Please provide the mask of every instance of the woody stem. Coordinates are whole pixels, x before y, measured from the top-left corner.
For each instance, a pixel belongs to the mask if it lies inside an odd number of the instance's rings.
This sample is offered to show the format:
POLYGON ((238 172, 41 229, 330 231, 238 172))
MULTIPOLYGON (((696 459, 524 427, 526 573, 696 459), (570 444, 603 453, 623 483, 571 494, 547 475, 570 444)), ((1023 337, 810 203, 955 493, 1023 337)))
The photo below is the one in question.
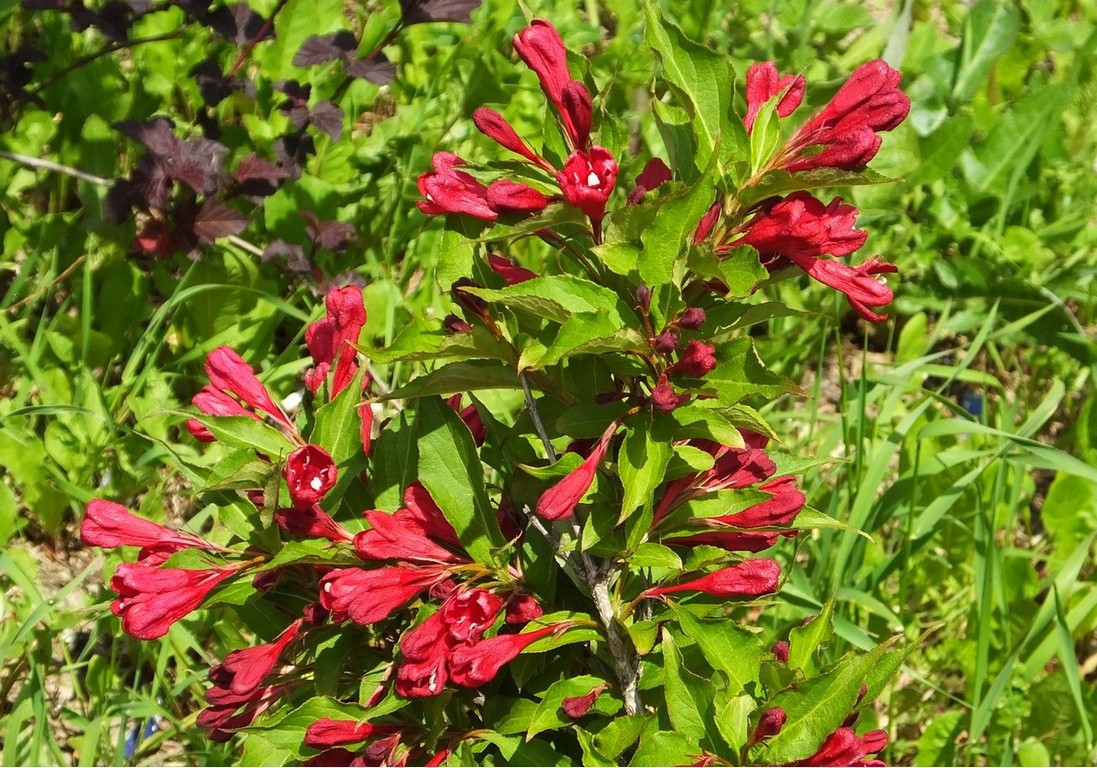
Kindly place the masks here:
POLYGON ((587 565, 587 574, 592 597, 601 622, 606 632, 608 648, 613 660, 627 715, 641 714, 643 707, 638 690, 639 661, 617 618, 609 591, 609 573, 594 568, 588 556, 584 555, 587 565))

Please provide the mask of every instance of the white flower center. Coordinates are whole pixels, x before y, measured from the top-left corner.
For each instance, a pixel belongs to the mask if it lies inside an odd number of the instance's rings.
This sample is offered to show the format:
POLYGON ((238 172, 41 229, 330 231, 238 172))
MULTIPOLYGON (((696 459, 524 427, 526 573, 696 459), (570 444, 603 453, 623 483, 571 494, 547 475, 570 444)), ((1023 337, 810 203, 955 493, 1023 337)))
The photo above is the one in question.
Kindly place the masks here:
POLYGON ((309 484, 312 489, 318 492, 322 486, 322 479, 318 476, 314 476, 309 484))
POLYGON ((600 179, 592 170, 587 177, 587 185, 592 187, 600 185, 600 179))

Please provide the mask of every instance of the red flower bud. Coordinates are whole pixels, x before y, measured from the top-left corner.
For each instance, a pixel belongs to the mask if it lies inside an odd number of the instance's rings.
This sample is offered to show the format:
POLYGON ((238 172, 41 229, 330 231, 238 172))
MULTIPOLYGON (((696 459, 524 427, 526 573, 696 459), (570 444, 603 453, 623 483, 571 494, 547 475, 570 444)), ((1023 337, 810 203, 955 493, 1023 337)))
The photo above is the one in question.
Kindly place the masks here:
POLYGON ((565 126, 569 131, 571 145, 577 149, 586 149, 589 145, 590 133, 592 126, 592 101, 589 91, 581 81, 572 80, 567 83, 563 91, 560 112, 565 126))
POLYGON ((363 513, 372 528, 360 532, 354 536, 354 548, 359 557, 368 560, 383 560, 390 559, 429 563, 455 563, 466 562, 464 558, 437 544, 428 537, 428 531, 421 522, 404 510, 399 510, 391 515, 379 510, 370 510, 363 513))
POLYGON ((886 747, 888 740, 886 732, 882 730, 871 731, 862 737, 857 737, 854 731, 846 726, 829 735, 816 753, 805 759, 791 764, 795 766, 883 766, 884 762, 877 760, 865 760, 869 755, 878 752, 886 747))
POLYGON ((502 215, 514 215, 518 216, 531 214, 539 212, 546 208, 550 201, 547 196, 535 189, 525 184, 512 181, 507 178, 493 182, 488 188, 486 194, 486 200, 491 209, 502 215))
POLYGON ((418 182, 419 190, 425 199, 417 202, 420 210, 429 215, 439 215, 453 213, 464 213, 485 221, 494 221, 497 217, 496 212, 489 207, 486 200, 487 188, 467 173, 455 170, 456 166, 463 165, 465 161, 452 153, 438 152, 431 161, 436 171, 420 175, 418 182))
POLYGON ((587 713, 603 690, 607 688, 607 684, 603 683, 596 686, 586 694, 581 696, 565 698, 562 702, 561 708, 567 716, 573 719, 578 719, 582 717, 587 713))
POLYGON ((678 362, 668 369, 668 375, 680 375, 692 378, 701 378, 716 367, 717 363, 715 356, 715 346, 696 340, 689 340, 686 348, 680 356, 678 362))
POLYGON ((544 613, 541 607, 531 595, 517 594, 507 603, 505 623, 509 625, 524 624, 541 617, 544 613))
POLYGON ((697 307, 691 307, 681 314, 676 323, 678 327, 691 330, 695 330, 704 324, 707 318, 704 309, 697 307))
POLYGON ((382 620, 444 576, 445 570, 438 568, 420 568, 405 566, 394 566, 370 570, 355 568, 336 569, 326 574, 320 581, 320 604, 337 616, 348 617, 359 624, 368 625, 382 620))
POLYGON ((772 547, 777 541, 779 534, 775 532, 715 531, 683 537, 668 539, 664 543, 677 546, 693 547, 700 545, 712 546, 735 552, 749 552, 756 553, 772 547))
POLYGON ((668 354, 674 351, 678 345, 678 335, 672 331, 665 331, 657 336, 654 341, 653 348, 658 352, 664 354, 668 354))
POLYGON ((614 187, 618 169, 616 162, 608 150, 602 147, 595 146, 587 153, 577 151, 572 153, 565 162, 563 169, 556 174, 557 180, 568 203, 580 209, 594 222, 600 222, 605 213, 606 203, 614 187))
POLYGON ((346 745, 367 740, 379 735, 390 735, 401 730, 400 726, 388 725, 377 725, 351 720, 336 720, 324 717, 310 724, 307 729, 304 738, 304 742, 307 746, 318 748, 346 745))
POLYGON ((332 457, 321 447, 310 444, 295 450, 287 457, 283 472, 294 509, 307 509, 320 502, 336 482, 337 470, 332 457))
POLYGON ((722 212, 721 203, 718 201, 713 203, 702 217, 695 231, 693 238, 693 244, 698 244, 704 241, 712 232, 722 212))
POLYGON ((778 734, 782 729, 787 719, 787 715, 781 707, 775 707, 762 711, 758 724, 748 741, 747 747, 752 746, 762 740, 778 734))
POLYGON ((448 334, 471 333, 473 329, 469 323, 454 314, 449 314, 444 319, 443 323, 445 330, 448 334))
MULTIPOLYGON (((245 408, 234 398, 210 385, 207 385, 192 398, 192 404, 204 413, 209 415, 228 416, 246 416, 258 421, 263 420, 257 414, 245 408)), ((213 442, 216 438, 202 423, 195 419, 188 419, 184 425, 197 440, 204 442, 213 442)))
POLYGON ((784 664, 788 663, 790 647, 788 641, 776 641, 771 648, 771 652, 778 662, 784 664))
POLYGON ((534 152, 517 134, 501 114, 489 108, 482 107, 473 111, 473 120, 476 126, 481 132, 507 149, 550 171, 554 169, 534 152))
POLYGON ((570 517, 573 513, 576 506, 592 484, 599 464, 603 459, 610 442, 619 425, 614 421, 604 432, 599 441, 585 460, 561 480, 542 494, 537 504, 536 513, 547 520, 558 520, 570 517))
POLYGON ((627 197, 627 203, 633 205, 641 203, 647 192, 654 190, 663 184, 671 180, 672 176, 671 171, 661 158, 656 157, 649 160, 636 180, 634 188, 630 191, 627 197))
POLYGON ((123 546, 136 546, 151 551, 170 553, 183 549, 193 547, 211 550, 217 547, 197 536, 173 530, 134 515, 120 504, 100 499, 93 499, 88 503, 80 531, 81 540, 85 545, 112 548, 123 546))
POLYGON ((486 589, 470 589, 458 593, 446 601, 440 611, 444 623, 450 636, 455 643, 466 643, 480 640, 485 630, 491 627, 497 618, 503 606, 503 599, 486 589))
POLYGON ((695 523, 716 526, 730 526, 738 528, 751 528, 787 525, 800 513, 806 501, 804 494, 795 487, 793 477, 784 476, 759 487, 762 491, 772 493, 771 498, 753 505, 737 513, 722 516, 699 519, 695 523))
POLYGON ((222 663, 210 669, 209 679, 219 686, 227 688, 235 694, 243 695, 252 693, 259 689, 264 679, 275 667, 282 652, 295 638, 303 620, 299 619, 288 626, 274 642, 234 651, 228 654, 222 663))
POLYGON ((537 74, 543 91, 560 115, 568 139, 573 147, 582 146, 576 141, 580 133, 564 103, 564 91, 572 80, 566 62, 566 50, 558 31, 548 22, 541 19, 534 19, 528 27, 520 31, 514 36, 513 43, 515 50, 527 65, 537 74))
POLYGON ((295 428, 277 405, 271 399, 266 389, 256 377, 253 370, 234 350, 227 346, 221 346, 209 353, 205 363, 205 369, 213 388, 237 397, 248 406, 265 413, 291 430, 295 428))
POLYGON ((446 519, 426 488, 420 482, 414 482, 405 489, 404 498, 404 509, 409 516, 420 524, 430 537, 456 548, 460 548, 461 544, 452 526, 446 519))
POLYGON ((651 402, 654 407, 661 412, 666 413, 670 413, 678 407, 689 400, 689 394, 676 394, 665 373, 660 375, 655 387, 652 391, 651 398, 651 402))
POLYGON ((356 352, 350 345, 357 343, 366 321, 366 311, 361 290, 353 285, 331 290, 325 298, 326 316, 309 325, 305 334, 306 344, 317 367, 306 378, 307 387, 315 394, 322 383, 330 366, 336 366, 330 392, 331 400, 350 383, 357 371, 356 352))
POLYGON ((776 591, 780 575, 780 566, 776 561, 766 558, 755 558, 730 566, 719 569, 697 579, 675 585, 648 589, 642 594, 647 597, 653 597, 686 591, 697 591, 711 596, 729 598, 755 597, 776 591))
POLYGON ((354 538, 347 530, 333 519, 317 505, 313 503, 310 507, 279 509, 275 511, 274 518, 282 529, 299 536, 313 538, 324 538, 334 542, 350 542, 354 538))
POLYGON ((802 75, 787 75, 779 77, 775 62, 760 62, 752 65, 748 70, 746 77, 746 90, 747 112, 744 118, 744 122, 747 132, 751 132, 757 116, 766 102, 784 92, 775 109, 779 117, 787 117, 799 106, 804 96, 806 81, 802 75))
POLYGON ((180 620, 200 605, 210 591, 222 581, 236 573, 234 568, 197 570, 151 567, 141 563, 121 563, 111 580, 111 588, 120 596, 111 603, 111 612, 122 619, 122 628, 129 634, 140 639, 149 640, 163 636, 174 623, 180 620))
POLYGON ((500 635, 471 644, 459 647, 452 651, 449 658, 449 672, 453 682, 464 687, 476 688, 483 685, 494 678, 502 667, 514 659, 527 647, 534 642, 563 628, 562 624, 555 624, 531 632, 515 635, 500 635))
POLYGON ((508 286, 518 284, 537 277, 537 274, 516 264, 512 261, 495 254, 488 254, 488 263, 492 270, 502 277, 508 286))
POLYGON ((867 238, 867 232, 854 229, 857 208, 842 203, 841 198, 835 198, 826 206, 806 191, 796 191, 783 198, 772 199, 762 206, 759 213, 751 222, 742 242, 756 248, 763 257, 783 256, 803 266, 802 260, 814 258, 824 254, 843 256, 852 253, 861 247, 867 238))

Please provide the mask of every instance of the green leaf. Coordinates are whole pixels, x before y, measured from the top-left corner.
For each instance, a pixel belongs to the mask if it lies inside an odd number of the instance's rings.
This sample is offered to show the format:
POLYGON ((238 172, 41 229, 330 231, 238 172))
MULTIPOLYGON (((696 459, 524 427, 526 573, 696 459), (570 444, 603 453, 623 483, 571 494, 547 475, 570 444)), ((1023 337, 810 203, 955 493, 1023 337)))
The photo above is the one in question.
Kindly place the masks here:
POLYGON ((741 206, 748 207, 759 201, 770 197, 783 195, 796 190, 813 190, 821 188, 842 187, 895 183, 897 180, 886 177, 870 169, 858 171, 847 171, 831 168, 819 168, 794 174, 781 170, 770 171, 755 185, 742 191, 739 199, 741 206))
POLYGON ((628 422, 627 430, 617 457, 618 469, 624 491, 618 524, 624 521, 639 507, 651 508, 655 490, 663 480, 672 452, 671 441, 655 436, 655 423, 649 414, 628 422))
POLYGON ((740 120, 731 118, 730 111, 734 76, 729 57, 691 40, 675 25, 665 19, 655 3, 645 5, 646 19, 645 40, 652 47, 662 64, 664 78, 693 117, 693 128, 698 140, 695 163, 698 170, 708 167, 710 158, 721 147, 721 167, 729 157, 745 158, 747 154, 747 135, 740 120))
POLYGON ((629 763, 630 766, 672 766, 693 765, 701 751, 699 744, 685 735, 674 731, 656 731, 645 736, 629 763))
POLYGON ((277 468, 269 462, 256 459, 254 450, 244 449, 232 453, 214 467, 205 485, 198 489, 202 493, 223 490, 242 490, 263 489, 277 468))
POLYGON ((685 667, 672 633, 664 628, 661 646, 664 659, 665 698, 670 722, 676 731, 698 742, 704 738, 706 733, 704 718, 694 694, 707 695, 711 692, 702 691, 701 679, 691 674, 685 667))
POLYGON ((288 455, 295 448, 277 428, 245 416, 212 416, 202 413, 192 415, 209 430, 217 440, 229 446, 241 448, 251 448, 276 460, 288 455))
POLYGON ((615 718, 599 731, 594 737, 593 744, 598 753, 608 759, 613 760, 635 743, 649 720, 647 716, 638 714, 615 718))
POLYGON ((694 232, 703 215, 716 199, 715 182, 715 166, 710 162, 701 178, 694 184, 663 195, 654 203, 655 215, 641 236, 643 248, 638 258, 638 268, 641 279, 649 286, 661 286, 675 281, 676 274, 681 270, 676 268, 676 263, 683 264, 688 255, 694 232))
POLYGON ((494 361, 460 361, 446 364, 417 378, 379 398, 382 402, 397 399, 412 399, 466 392, 494 389, 515 389, 521 386, 513 367, 494 361))
POLYGON ((812 755, 828 735, 838 728, 850 713, 857 698, 861 685, 878 663, 891 643, 887 641, 869 652, 847 656, 833 669, 794 688, 780 693, 767 703, 767 708, 780 706, 786 712, 787 720, 781 731, 752 752, 752 759, 771 764, 788 764, 812 755))
POLYGON ((718 346, 716 354, 718 366, 703 378, 704 390, 713 394, 723 403, 734 404, 750 395, 772 398, 798 389, 793 382, 767 369, 758 357, 750 338, 737 338, 718 346))
POLYGON ((256 570, 265 571, 293 563, 300 562, 312 564, 330 562, 338 558, 341 553, 349 553, 348 549, 342 549, 326 539, 305 539, 286 542, 274 557, 266 562, 256 570))
POLYGON ((510 308, 528 313, 538 318, 545 318, 562 324, 575 313, 603 313, 614 310, 619 302, 618 295, 611 290, 585 279, 568 275, 557 275, 532 279, 501 289, 471 288, 463 289, 468 293, 477 296, 487 302, 501 304, 510 308))
POLYGON ((679 604, 669 604, 682 631, 697 644, 706 660, 715 669, 727 674, 729 684, 726 689, 731 696, 747 690, 757 681, 760 669, 760 660, 763 654, 762 645, 758 638, 728 620, 704 621, 694 617, 688 609, 679 604))
POLYGON ((653 542, 645 542, 638 546, 632 555, 628 557, 628 562, 634 567, 649 567, 666 568, 681 570, 683 566, 681 559, 673 550, 664 545, 653 542))
POLYGON ((426 361, 449 358, 464 359, 487 359, 510 360, 511 350, 507 344, 497 339, 486 329, 480 326, 474 326, 472 332, 451 334, 447 332, 440 321, 415 318, 405 327, 387 347, 377 349, 362 345, 353 346, 371 361, 384 364, 400 361, 426 361))
POLYGON ((997 0, 980 0, 971 9, 965 20, 963 38, 960 53, 960 62, 953 85, 951 97, 954 102, 965 103, 971 100, 984 84, 996 59, 1013 47, 1021 25, 1020 11, 1014 4, 997 0))
POLYGON ((415 424, 418 437, 418 479, 427 489, 454 529, 469 555, 479 562, 497 566, 502 564, 501 553, 505 540, 499 528, 484 485, 484 471, 468 428, 456 413, 438 397, 417 400, 415 411, 415 424))
MULTIPOLYGON (((949 117, 939 128, 926 138, 920 141, 920 161, 916 169, 906 175, 906 181, 910 184, 924 184, 943 178, 950 174, 964 148, 969 145, 974 131, 974 120, 969 114, 961 113, 949 117)), ((915 357, 920 356, 926 351, 923 347, 915 357)), ((898 358, 905 361, 915 358, 898 358)))
POLYGON ((676 424, 673 435, 677 438, 694 438, 707 439, 734 448, 745 448, 745 442, 739 430, 719 411, 700 405, 684 405, 671 412, 670 417, 676 424))
POLYGON ((372 461, 369 482, 369 491, 374 494, 373 505, 377 508, 393 512, 400 506, 405 488, 417 479, 418 456, 417 435, 408 410, 401 410, 387 424, 372 447, 372 461))
POLYGON ((643 336, 635 329, 621 326, 621 321, 613 317, 613 313, 582 313, 571 316, 558 331, 551 345, 531 369, 543 368, 579 354, 634 353, 645 353, 649 348, 643 336))
POLYGON ((592 675, 582 675, 575 677, 558 680, 549 687, 534 713, 524 738, 529 740, 542 731, 563 727, 571 723, 572 719, 561 710, 563 699, 587 695, 593 689, 606 681, 592 675))
POLYGON ((621 416, 628 407, 624 402, 617 402, 604 405, 589 402, 578 404, 567 409, 556 419, 555 428, 560 433, 576 438, 595 438, 600 436, 609 425, 613 421, 621 416))
POLYGON ((822 644, 827 642, 833 634, 833 614, 834 602, 833 598, 825 603, 821 612, 808 624, 795 627, 789 632, 789 651, 788 668, 802 670, 807 674, 812 674, 816 668, 814 656, 816 652, 822 644))
POLYGON ((714 721, 717 731, 724 742, 733 752, 738 753, 746 743, 749 735, 749 715, 757 710, 757 702, 749 695, 731 693, 727 687, 721 687, 716 690, 714 698, 714 721))

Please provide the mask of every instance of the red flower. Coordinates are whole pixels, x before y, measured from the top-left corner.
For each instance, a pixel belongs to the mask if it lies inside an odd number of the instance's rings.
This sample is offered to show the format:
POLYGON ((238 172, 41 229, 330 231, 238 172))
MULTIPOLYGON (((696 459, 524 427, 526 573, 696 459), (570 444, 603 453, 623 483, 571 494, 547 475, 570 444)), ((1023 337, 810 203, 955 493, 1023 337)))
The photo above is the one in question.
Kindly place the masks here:
POLYGON ((906 118, 910 107, 909 98, 898 89, 901 75, 880 59, 867 62, 856 69, 824 109, 796 132, 786 150, 793 160, 784 166, 792 172, 828 167, 850 170, 862 169, 877 154, 881 141, 877 133, 895 128, 906 118), (814 155, 806 155, 803 151, 813 146, 821 146, 823 150, 814 155))
POLYGON ((237 572, 234 568, 191 570, 175 568, 158 568, 139 563, 121 563, 111 580, 111 588, 120 596, 111 603, 111 612, 120 617, 124 631, 140 639, 149 640, 163 636, 174 623, 180 620, 200 605, 210 591, 224 580, 237 572))
POLYGON ((541 607, 532 596, 524 594, 517 594, 507 602, 505 623, 509 625, 524 624, 541 617, 544 613, 541 607))
POLYGON ((697 591, 711 596, 728 598, 755 597, 776 591, 780 574, 780 567, 776 561, 766 558, 754 558, 737 564, 719 569, 697 579, 675 585, 650 588, 642 594, 647 597, 653 597, 685 591, 697 591))
POLYGON ((264 412, 292 432, 296 430, 292 423, 270 397, 266 389, 256 377, 253 370, 234 350, 227 346, 221 346, 209 353, 205 363, 205 369, 213 388, 234 396, 255 410, 264 412))
POLYGON ((537 515, 549 520, 558 520, 570 517, 573 513, 576 506, 592 484, 599 464, 603 459, 612 438, 618 427, 617 422, 613 422, 604 432, 599 441, 585 460, 561 480, 542 494, 536 506, 537 515))
POLYGON ((491 209, 502 215, 525 215, 539 212, 549 205, 550 198, 537 190, 525 184, 512 181, 507 178, 493 182, 487 189, 486 200, 491 209))
POLYGON ((306 374, 305 383, 314 395, 323 383, 330 368, 334 366, 335 371, 332 381, 329 399, 333 399, 350 383, 357 371, 356 352, 351 345, 357 343, 366 321, 366 311, 361 290, 353 285, 331 290, 325 298, 326 316, 309 325, 305 334, 305 340, 316 367, 306 374))
POLYGON ((440 609, 429 617, 421 624, 404 634, 399 643, 400 652, 403 658, 396 675, 395 688, 397 694, 405 698, 421 698, 440 694, 448 681, 447 658, 454 642, 447 631, 443 614, 440 609))
POLYGON ((843 205, 838 197, 825 206, 807 192, 797 191, 784 198, 771 200, 764 205, 741 241, 757 249, 766 267, 772 271, 782 267, 786 259, 794 263, 816 280, 844 293, 853 307, 866 319, 876 321, 885 319, 868 308, 888 304, 893 299, 893 292, 874 275, 898 271, 894 265, 871 258, 856 268, 837 261, 817 258, 822 255, 845 256, 859 249, 867 239, 867 233, 853 229, 856 210, 853 206, 843 205))
POLYGON ((209 736, 214 742, 223 743, 231 738, 231 731, 249 726, 255 718, 270 707, 286 690, 288 686, 280 685, 260 688, 248 694, 235 694, 227 689, 217 686, 206 690, 205 697, 210 706, 198 714, 195 724, 209 731, 209 736))
POLYGON ((489 108, 481 107, 474 111, 473 120, 477 128, 484 134, 498 143, 505 148, 527 159, 547 171, 555 171, 550 164, 539 156, 524 142, 501 114, 489 108))
POLYGON ((321 718, 308 726, 303 742, 308 746, 318 748, 346 745, 367 740, 380 735, 389 735, 399 732, 401 727, 393 725, 377 725, 351 720, 336 720, 329 718, 321 718))
POLYGON ((353 568, 337 569, 329 572, 320 580, 320 604, 338 617, 347 617, 359 624, 366 625, 381 621, 446 575, 441 568, 421 568, 406 566, 393 566, 372 570, 353 568))
POLYGON ((775 110, 779 117, 787 117, 799 106, 804 96, 806 81, 802 75, 787 75, 779 77, 775 62, 760 62, 754 64, 748 69, 746 77, 746 90, 747 112, 744 118, 744 122, 747 132, 751 132, 755 121, 762 107, 771 99, 784 92, 775 110))
POLYGON ((651 394, 651 404, 659 411, 665 413, 669 413, 675 410, 676 408, 689 400, 689 394, 676 394, 665 373, 660 375, 651 394))
POLYGON ((657 524, 674 507, 694 497, 729 488, 745 488, 765 480, 776 471, 776 466, 763 450, 766 443, 766 438, 748 430, 741 430, 747 447, 739 449, 704 440, 691 441, 693 445, 714 455, 715 463, 711 469, 675 480, 667 484, 653 517, 653 525, 657 524))
POLYGON ((538 76, 542 89, 560 116, 570 145, 574 148, 585 147, 585 138, 590 132, 589 111, 586 116, 586 124, 582 124, 583 114, 575 109, 574 103, 569 107, 565 100, 581 100, 582 96, 576 94, 574 85, 571 96, 567 96, 566 92, 573 83, 582 86, 571 78, 566 61, 566 49, 558 32, 549 22, 535 18, 528 27, 518 32, 513 39, 514 48, 521 58, 538 76))
POLYGON ((524 649, 537 640, 562 629, 567 625, 555 624, 531 632, 515 635, 500 635, 471 644, 459 647, 450 654, 449 663, 450 676, 453 682, 464 687, 474 688, 481 686, 494 678, 502 667, 518 656, 524 649))
MULTIPOLYGON (((209 415, 228 416, 246 416, 258 421, 263 420, 258 415, 244 407, 235 399, 210 385, 206 385, 192 399, 192 404, 204 413, 209 415)), ((188 419, 185 423, 185 427, 198 440, 204 442, 213 442, 216 438, 202 423, 195 419, 188 419)))
POLYGON ((332 457, 321 447, 310 444, 295 450, 287 457, 283 472, 294 508, 300 510, 307 509, 320 502, 336 482, 337 470, 332 457))
POLYGON ((778 661, 783 664, 788 664, 790 647, 788 641, 776 641, 771 649, 771 652, 778 661))
POLYGON ((512 261, 495 254, 488 254, 488 262, 491 269, 504 279, 508 286, 518 284, 537 277, 537 274, 516 264, 512 261))
POLYGON ((710 206, 699 222, 693 236, 693 244, 698 244, 707 239, 714 229, 719 219, 722 212, 722 204, 718 201, 710 206))
POLYGON ((192 547, 213 550, 216 546, 197 536, 173 530, 134 515, 120 504, 100 499, 93 499, 88 503, 85 516, 81 523, 81 540, 85 545, 112 548, 123 546, 138 546, 150 554, 154 552, 169 553, 192 547))
POLYGON ((259 689, 264 679, 275 667, 282 652, 295 638, 303 622, 300 618, 288 626, 274 642, 234 651, 228 654, 222 663, 210 669, 209 679, 219 686, 239 695, 251 694, 259 689))
POLYGON ((780 535, 775 532, 755 532, 731 530, 722 530, 668 539, 663 542, 670 545, 691 547, 702 545, 712 546, 735 552, 760 552, 775 545, 780 535))
POLYGON ((469 589, 458 593, 447 600, 440 611, 450 637, 457 643, 466 643, 480 640, 485 630, 491 627, 498 617, 505 601, 497 595, 485 589, 469 589))
POLYGON ((671 180, 672 176, 671 171, 661 158, 655 157, 648 162, 636 180, 634 188, 630 191, 627 197, 628 204, 640 204, 647 192, 654 190, 663 184, 671 180))
POLYGON ((884 766, 883 762, 875 759, 867 760, 868 755, 876 753, 885 748, 888 741, 887 733, 882 730, 871 731, 859 738, 851 728, 843 727, 838 729, 827 738, 817 752, 810 757, 791 764, 797 766, 884 766))
POLYGON ((772 494, 771 498, 753 505, 737 513, 721 516, 698 519, 693 522, 699 524, 717 526, 730 526, 738 528, 753 528, 786 525, 794 519, 802 509, 806 501, 804 494, 795 487, 793 477, 784 475, 763 485, 758 489, 772 494))
POLYGON ((459 563, 467 560, 429 539, 429 531, 423 523, 406 509, 401 509, 392 515, 379 510, 370 510, 363 513, 372 528, 355 534, 354 541, 355 550, 359 557, 369 560, 384 560, 388 559, 432 563, 459 563))
POLYGON ((691 340, 675 364, 668 369, 667 374, 672 375, 680 375, 692 378, 701 378, 716 367, 715 346, 696 340, 691 340))
POLYGON ((324 538, 334 542, 349 542, 353 540, 352 535, 318 506, 314 504, 308 507, 279 509, 275 511, 274 517, 279 526, 288 532, 300 536, 314 538, 324 538))
POLYGON ((609 151, 602 147, 595 146, 587 153, 577 151, 572 153, 565 162, 563 169, 555 175, 567 202, 581 210, 595 223, 600 222, 605 213, 606 203, 614 187, 618 170, 617 164, 609 151))
POLYGON ((454 170, 457 166, 465 164, 464 160, 457 156, 446 152, 438 152, 431 158, 435 172, 421 175, 418 181, 419 190, 425 199, 417 202, 420 210, 429 215, 438 215, 452 213, 464 213, 485 221, 495 221, 498 214, 487 205, 487 188, 466 172, 454 170))
POLYGON ((705 322, 707 318, 706 312, 701 307, 691 307, 684 311, 675 323, 678 327, 693 330, 700 328, 705 322))
POLYGON ((405 489, 404 498, 404 509, 409 516, 420 524, 431 537, 456 548, 461 547, 460 542, 452 526, 446 519, 426 488, 416 480, 405 489))

